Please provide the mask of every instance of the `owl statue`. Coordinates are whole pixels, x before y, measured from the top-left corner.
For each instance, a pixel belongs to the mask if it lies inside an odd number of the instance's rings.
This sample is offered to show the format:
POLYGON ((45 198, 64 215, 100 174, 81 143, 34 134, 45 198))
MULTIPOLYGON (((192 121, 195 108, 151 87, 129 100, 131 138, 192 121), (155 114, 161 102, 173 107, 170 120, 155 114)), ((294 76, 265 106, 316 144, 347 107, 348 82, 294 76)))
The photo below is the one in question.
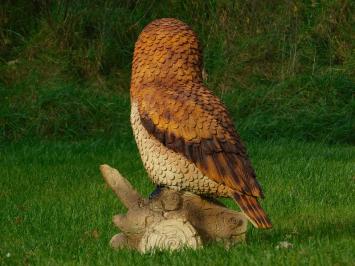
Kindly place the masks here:
POLYGON ((264 211, 258 202, 258 198, 263 197, 263 193, 259 184, 245 148, 226 108, 220 100, 204 85, 202 75, 202 56, 199 42, 196 35, 188 25, 176 19, 170 18, 154 20, 142 30, 135 45, 130 89, 131 97, 131 123, 135 139, 145 168, 149 176, 156 185, 168 187, 172 189, 188 191, 201 195, 213 197, 230 197, 236 202, 252 224, 258 228, 271 228, 272 224, 264 211))

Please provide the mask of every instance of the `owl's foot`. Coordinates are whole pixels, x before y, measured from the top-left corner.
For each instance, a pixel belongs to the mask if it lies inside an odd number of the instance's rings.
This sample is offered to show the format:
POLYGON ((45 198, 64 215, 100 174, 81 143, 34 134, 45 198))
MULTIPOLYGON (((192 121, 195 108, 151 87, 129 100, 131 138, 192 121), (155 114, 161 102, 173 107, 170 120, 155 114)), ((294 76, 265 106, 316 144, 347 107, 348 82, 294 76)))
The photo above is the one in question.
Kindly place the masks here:
POLYGON ((162 190, 163 186, 159 185, 157 185, 154 191, 150 193, 152 194, 149 195, 149 199, 152 199, 158 196, 162 190))

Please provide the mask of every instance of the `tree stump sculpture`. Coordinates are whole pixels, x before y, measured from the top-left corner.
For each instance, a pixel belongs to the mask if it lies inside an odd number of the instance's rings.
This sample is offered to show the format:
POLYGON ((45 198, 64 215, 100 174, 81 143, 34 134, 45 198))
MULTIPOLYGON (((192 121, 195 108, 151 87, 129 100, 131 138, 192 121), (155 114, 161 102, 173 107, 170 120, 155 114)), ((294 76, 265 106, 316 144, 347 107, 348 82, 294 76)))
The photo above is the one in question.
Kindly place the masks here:
POLYGON ((210 199, 204 198, 189 192, 181 192, 166 188, 163 189, 158 195, 151 199, 143 199, 126 179, 115 169, 107 165, 101 165, 100 168, 103 178, 109 186, 128 210, 125 215, 118 214, 113 217, 113 223, 123 232, 113 236, 110 242, 111 247, 116 248, 122 248, 126 247, 138 250, 143 253, 150 252, 156 250, 175 250, 186 247, 195 249, 210 241, 222 241, 227 247, 234 244, 245 240, 245 235, 247 227, 247 220, 242 213, 228 209, 220 203, 210 199))

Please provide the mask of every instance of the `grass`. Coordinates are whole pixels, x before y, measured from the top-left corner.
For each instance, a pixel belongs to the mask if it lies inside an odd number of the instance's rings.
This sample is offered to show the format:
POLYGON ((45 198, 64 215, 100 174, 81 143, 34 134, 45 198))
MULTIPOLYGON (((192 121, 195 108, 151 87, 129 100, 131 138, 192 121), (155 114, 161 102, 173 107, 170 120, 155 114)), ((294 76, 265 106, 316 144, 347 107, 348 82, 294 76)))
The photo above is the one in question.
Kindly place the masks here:
MULTIPOLYGON (((248 146, 250 154, 266 195, 263 205, 273 219, 274 229, 267 231, 256 230, 250 227, 247 237, 247 243, 234 247, 227 251, 217 244, 211 244, 202 250, 194 251, 188 250, 176 253, 159 252, 153 255, 142 255, 130 250, 114 251, 108 247, 109 238, 117 232, 111 222, 111 218, 114 214, 124 212, 124 208, 105 185, 99 174, 98 166, 103 163, 107 163, 119 169, 143 195, 147 195, 153 189, 142 166, 132 137, 122 135, 119 139, 111 140, 100 139, 75 142, 52 141, 28 142, 6 145, 1 148, 0 159, 1 178, 0 189, 0 264, 5 265, 32 264, 47 265, 105 265, 109 264, 128 265, 277 265, 353 265, 355 258, 355 222, 355 194, 354 167, 355 151, 353 146, 345 145, 327 145, 319 143, 309 143, 287 139, 276 141, 249 141, 248 146), (293 248, 277 250, 276 246, 281 241, 287 241, 293 244, 293 248)), ((228 206, 235 208, 231 201, 226 200, 228 206)))
MULTIPOLYGON (((231 113, 236 119, 236 125, 241 134, 250 138, 276 139, 282 137, 290 137, 302 140, 314 140, 332 143, 355 143, 355 113, 355 102, 352 81, 344 77, 340 77, 336 74, 328 73, 327 75, 298 78, 277 84, 271 83, 259 84, 257 89, 244 89, 240 87, 224 92, 215 92, 226 104, 231 113)), ((77 140, 85 138, 106 137, 128 133, 130 107, 128 89, 118 93, 108 89, 85 88, 80 84, 70 82, 54 84, 49 88, 39 84, 35 79, 30 82, 9 88, 0 86, 0 142, 14 142, 34 138, 58 140, 77 140)))
POLYGON ((198 35, 204 50, 204 67, 207 73, 205 82, 218 95, 222 97, 238 119, 238 126, 244 135, 267 139, 283 137, 296 138, 303 140, 349 143, 355 143, 354 134, 355 127, 354 104, 355 81, 354 24, 353 15, 355 8, 354 1, 275 1, 271 0, 260 3, 253 1, 121 1, 105 0, 98 3, 89 0, 67 1, 5 1, 0 4, 0 142, 12 142, 35 138, 77 140, 86 138, 111 136, 124 129, 121 125, 122 118, 128 115, 128 93, 130 78, 130 70, 134 44, 143 27, 153 20, 162 17, 175 17, 188 23, 198 35))

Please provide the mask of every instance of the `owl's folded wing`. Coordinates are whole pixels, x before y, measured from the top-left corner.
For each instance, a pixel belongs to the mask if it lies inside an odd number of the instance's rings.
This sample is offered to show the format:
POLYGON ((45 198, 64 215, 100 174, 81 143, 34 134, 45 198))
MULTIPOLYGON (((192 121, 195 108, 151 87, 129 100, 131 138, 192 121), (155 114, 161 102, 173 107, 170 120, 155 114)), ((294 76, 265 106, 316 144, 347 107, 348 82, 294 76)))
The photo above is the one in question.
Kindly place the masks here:
POLYGON ((177 86, 173 88, 166 88, 158 84, 151 84, 137 90, 135 97, 138 104, 138 108, 141 121, 146 130, 168 148, 173 150, 183 155, 197 166, 202 173, 218 183, 221 183, 240 193, 258 197, 262 196, 262 191, 256 179, 255 174, 242 143, 234 128, 233 124, 226 109, 220 101, 206 88, 201 85, 193 85, 189 87, 183 87, 177 86), (194 86, 199 86, 199 88, 194 88, 194 86))

